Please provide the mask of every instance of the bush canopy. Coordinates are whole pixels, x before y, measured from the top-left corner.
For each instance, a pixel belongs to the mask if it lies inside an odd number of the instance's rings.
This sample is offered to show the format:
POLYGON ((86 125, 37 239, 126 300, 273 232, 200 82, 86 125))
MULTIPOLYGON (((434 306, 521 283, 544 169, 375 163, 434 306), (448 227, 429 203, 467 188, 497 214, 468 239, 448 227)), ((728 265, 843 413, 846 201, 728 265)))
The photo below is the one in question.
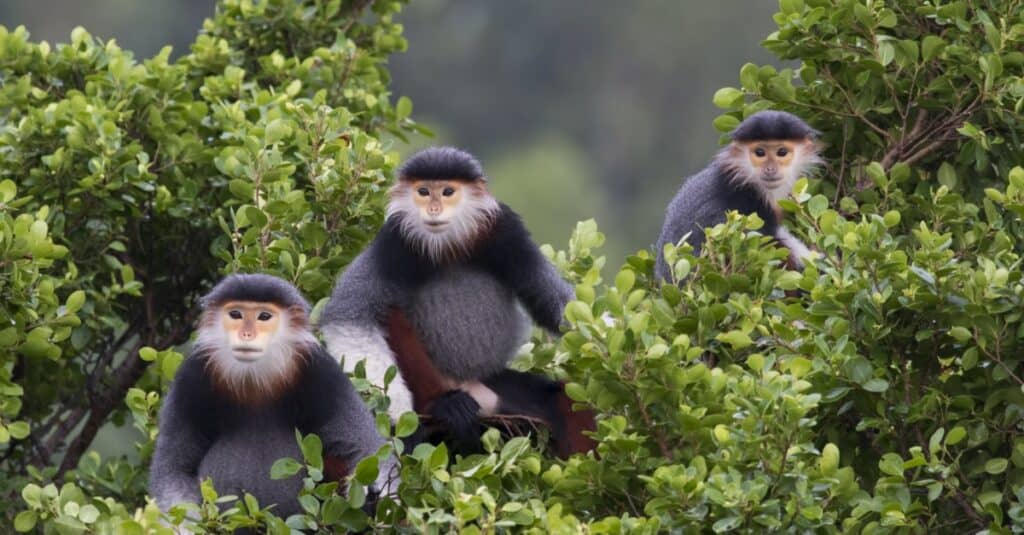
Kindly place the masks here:
MULTIPOLYGON (((422 128, 411 119, 412 103, 388 94, 387 56, 406 47, 396 16, 403 2, 360 0, 222 0, 188 52, 172 62, 169 49, 140 63, 116 45, 75 29, 68 44, 33 43, 24 28, 0 29, 0 496, 0 520, 20 531, 47 533, 168 533, 180 522, 197 534, 260 526, 272 533, 342 531, 601 533, 707 532, 1014 533, 1024 531, 1024 414, 1022 237, 1024 210, 1024 3, 1018 0, 945 1, 783 0, 764 46, 791 67, 742 65, 738 86, 718 90, 713 103, 724 111, 713 124, 723 135, 752 112, 770 108, 796 112, 824 134, 826 167, 783 201, 791 229, 822 254, 800 272, 784 269, 785 253, 759 232, 758 217, 735 214, 713 229, 699 258, 686 245, 666 250, 679 285, 655 282, 653 251, 639 250, 607 283, 600 278, 602 236, 593 220, 579 223, 564 251, 544 251, 576 285, 576 298, 564 311, 571 328, 557 341, 538 332, 514 366, 565 379, 571 398, 598 411, 597 451, 558 461, 527 436, 503 440, 493 429, 483 437, 489 453, 455 459, 442 444, 403 452, 399 500, 383 499, 372 518, 359 510, 377 467, 372 457, 357 467, 345 494, 322 478, 322 448, 316 436, 299 437, 304 458, 275 463, 273 476, 303 475, 303 514, 281 519, 250 496, 222 497, 207 483, 199 509, 178 508, 164 518, 144 492, 161 396, 180 363, 196 317, 196 299, 222 275, 237 271, 273 273, 294 282, 314 303, 327 297, 334 278, 370 239, 383 220, 384 193, 399 158, 392 145, 422 128), (132 454, 103 457, 90 449, 101 427, 132 425, 143 434, 132 454)), ((377 419, 397 450, 415 422, 403 419, 392 433, 382 412, 377 419)), ((388 401, 357 374, 355 382, 376 410, 388 401)))

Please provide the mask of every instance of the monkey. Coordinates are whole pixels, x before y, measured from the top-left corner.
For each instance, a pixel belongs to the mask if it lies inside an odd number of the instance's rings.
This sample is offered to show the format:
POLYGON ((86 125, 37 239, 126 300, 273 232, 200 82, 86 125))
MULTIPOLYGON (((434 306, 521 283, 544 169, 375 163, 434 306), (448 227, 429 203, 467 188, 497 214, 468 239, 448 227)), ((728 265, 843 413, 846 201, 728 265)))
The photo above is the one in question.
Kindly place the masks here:
MULTIPOLYGON (((376 431, 375 419, 335 359, 326 353, 309 328, 309 304, 293 285, 276 277, 258 274, 234 274, 223 279, 201 299, 202 315, 191 353, 179 367, 159 414, 159 430, 150 470, 149 490, 162 512, 182 502, 201 503, 200 482, 209 477, 221 495, 249 493, 256 497, 262 507, 274 504, 273 512, 283 518, 301 512, 297 497, 303 485, 300 476, 271 481, 270 468, 279 457, 302 458, 295 432, 318 434, 323 444, 325 476, 338 481, 362 458, 375 454, 385 441, 376 431)), ((392 457, 380 464, 378 480, 370 488, 367 510, 382 491, 392 495, 397 487, 396 460, 392 457)))
POLYGON ((686 180, 668 206, 664 223, 657 242, 655 274, 659 280, 672 280, 672 269, 664 258, 664 245, 670 243, 675 244, 688 233, 687 241, 698 255, 705 239, 704 229, 725 221, 726 211, 735 210, 743 214, 756 213, 764 222, 762 233, 773 237, 790 252, 786 265, 794 269, 803 269, 803 260, 813 253, 782 224, 782 213, 777 201, 789 195, 796 180, 810 169, 821 163, 817 141, 819 133, 794 114, 778 111, 760 111, 743 120, 730 134, 731 142, 721 150, 706 168, 686 180))
POLYGON ((389 386, 390 414, 395 421, 403 413, 417 408, 445 426, 466 445, 479 440, 478 416, 494 415, 502 407, 499 394, 482 380, 500 374, 528 337, 531 319, 555 336, 559 333, 564 308, 575 292, 533 243, 519 215, 488 192, 486 177, 479 162, 470 153, 451 147, 434 147, 413 155, 399 169, 397 183, 392 187, 384 225, 370 245, 342 272, 322 313, 321 330, 329 351, 349 372, 363 359, 368 380, 382 387, 386 370, 398 362, 387 338, 389 317, 397 310, 408 321, 435 372, 435 395, 416 407, 409 384, 420 382, 422 377, 399 374, 389 386))

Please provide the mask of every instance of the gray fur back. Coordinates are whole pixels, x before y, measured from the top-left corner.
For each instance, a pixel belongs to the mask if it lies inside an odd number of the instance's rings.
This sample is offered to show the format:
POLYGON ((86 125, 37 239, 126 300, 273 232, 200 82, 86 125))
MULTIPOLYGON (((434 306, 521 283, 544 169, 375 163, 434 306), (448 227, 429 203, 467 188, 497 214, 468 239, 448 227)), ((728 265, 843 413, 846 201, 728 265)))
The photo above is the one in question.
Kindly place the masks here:
POLYGON ((678 242, 687 232, 691 233, 687 242, 695 247, 694 256, 699 255, 701 246, 704 241, 704 229, 725 221, 725 213, 729 208, 727 199, 723 197, 724 189, 721 183, 726 178, 720 177, 716 165, 711 165, 698 174, 687 179, 667 207, 665 221, 656 245, 655 253, 657 257, 655 272, 659 279, 666 280, 670 279, 670 268, 665 261, 662 252, 665 244, 678 242))
POLYGON ((234 495, 241 499, 247 491, 257 498, 261 507, 276 504, 273 511, 283 518, 301 511, 296 498, 303 484, 298 476, 283 480, 270 480, 270 468, 278 458, 290 457, 301 461, 302 455, 296 442, 294 429, 283 422, 273 420, 270 414, 258 414, 238 430, 220 437, 213 443, 202 460, 198 470, 199 480, 209 477, 220 496, 234 495))
POLYGON ((408 308, 408 315, 439 370, 453 378, 463 380, 486 377, 502 370, 528 338, 531 322, 518 304, 515 294, 487 273, 467 267, 460 267, 444 273, 417 290, 408 308))

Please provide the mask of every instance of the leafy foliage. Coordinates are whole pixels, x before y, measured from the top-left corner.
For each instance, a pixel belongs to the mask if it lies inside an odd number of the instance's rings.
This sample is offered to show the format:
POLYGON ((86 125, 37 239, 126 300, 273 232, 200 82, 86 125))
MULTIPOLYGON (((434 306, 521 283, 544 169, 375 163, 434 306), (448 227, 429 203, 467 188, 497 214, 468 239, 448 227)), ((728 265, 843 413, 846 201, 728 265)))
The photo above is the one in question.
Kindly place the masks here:
MULTIPOLYGON (((609 283, 601 279, 603 237, 592 220, 579 224, 565 251, 544 250, 576 286, 576 299, 565 309, 570 328, 557 343, 539 334, 515 366, 564 378, 570 397, 599 411, 597 452, 556 461, 524 436, 503 442, 493 429, 484 436, 487 454, 452 459, 445 446, 404 449, 413 421, 399 421, 382 451, 358 465, 344 494, 324 478, 319 439, 298 436, 304 459, 281 460, 271 469, 275 477, 301 473, 303 514, 281 520, 249 496, 222 497, 206 483, 203 504, 179 507, 165 518, 140 494, 139 463, 86 456, 55 482, 51 458, 28 470, 51 435, 46 420, 72 388, 91 387, 86 371, 105 384, 126 365, 143 369, 123 390, 136 425, 149 438, 139 447, 144 461, 152 442, 160 386, 181 360, 171 329, 186 324, 194 295, 221 271, 264 270, 284 275, 316 299, 326 294, 333 274, 356 253, 381 219, 381 188, 395 162, 378 141, 382 132, 414 127, 407 100, 389 105, 382 55, 403 45, 389 17, 398 6, 374 3, 375 24, 361 24, 352 3, 225 2, 189 54, 174 64, 157 58, 135 66, 122 52, 79 33, 62 48, 28 43, 22 30, 0 34, 1 105, 11 116, 1 127, 0 169, 19 180, 0 182, 3 313, 14 322, 0 336, 0 429, 8 429, 4 484, 23 498, 10 514, 17 529, 50 532, 166 532, 183 522, 197 533, 260 525, 272 533, 335 531, 602 533, 814 531, 827 533, 1018 532, 1024 523, 1024 386, 1020 358, 1023 334, 1020 230, 1024 207, 1024 151, 1017 139, 1024 92, 1024 9, 1019 1, 952 2, 784 0, 766 46, 782 58, 802 61, 797 69, 743 66, 741 87, 719 90, 714 102, 727 111, 715 123, 723 132, 754 111, 770 107, 798 111, 824 133, 829 168, 823 178, 800 181, 785 206, 791 227, 821 254, 800 273, 783 268, 785 253, 759 232, 761 220, 735 214, 709 232, 702 257, 685 245, 666 248, 679 285, 656 283, 649 250, 631 256, 609 283), (381 455, 403 452, 399 502, 384 498, 371 518, 359 511, 381 455), (123 337, 113 353, 100 350, 123 337)), ((388 401, 356 373, 355 382, 378 410, 388 401)))
MULTIPOLYGON (((408 98, 393 102, 387 91, 386 55, 404 48, 399 26, 391 22, 400 2, 273 2, 223 1, 187 55, 170 62, 170 48, 140 63, 113 42, 99 42, 82 29, 75 29, 68 44, 31 43, 24 28, 0 29, 0 174, 4 230, 2 291, 5 327, 0 352, 2 409, 0 451, 0 493, 16 493, 29 478, 42 482, 75 470, 101 425, 125 420, 125 397, 134 386, 128 401, 142 424, 156 413, 158 396, 146 393, 171 377, 183 357, 172 348, 188 340, 197 313, 196 300, 222 273, 241 270, 272 272, 292 281, 314 300, 326 296, 337 270, 361 250, 383 218, 382 194, 397 158, 380 139, 414 128, 408 98)), ((139 497, 145 480, 123 473, 123 467, 87 465, 105 486, 139 497)))

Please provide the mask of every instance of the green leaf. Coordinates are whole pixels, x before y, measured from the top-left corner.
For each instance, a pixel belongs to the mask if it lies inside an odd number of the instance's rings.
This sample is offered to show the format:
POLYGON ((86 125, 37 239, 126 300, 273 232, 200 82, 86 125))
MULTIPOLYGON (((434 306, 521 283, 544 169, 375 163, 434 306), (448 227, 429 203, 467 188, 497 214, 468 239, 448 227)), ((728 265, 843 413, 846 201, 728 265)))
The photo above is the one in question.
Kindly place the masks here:
POLYGON ((993 458, 988 460, 985 464, 985 471, 990 474, 995 475, 1000 474, 1004 472, 1008 466, 1008 460, 1004 458, 993 458))
POLYGON ((808 211, 812 217, 816 219, 820 217, 828 207, 828 199, 822 195, 814 195, 808 202, 808 211))
POLYGON ((744 90, 752 92, 756 90, 759 84, 759 68, 754 63, 747 63, 740 69, 740 78, 741 84, 744 90))
POLYGON ((0 330, 0 348, 10 347, 16 344, 19 339, 19 333, 15 326, 0 330))
POLYGON ((586 391, 583 386, 575 382, 570 382, 565 384, 565 392, 568 397, 574 401, 578 401, 581 402, 587 399, 586 391))
POLYGON ((966 327, 957 326, 949 329, 948 333, 960 343, 965 343, 973 338, 972 334, 966 327))
POLYGON ((163 357, 160 367, 162 376, 168 380, 174 377, 183 360, 183 356, 181 354, 174 352, 170 352, 163 357))
POLYGON ((923 40, 921 46, 923 60, 930 60, 936 57, 942 51, 945 46, 944 42, 940 37, 933 35, 928 35, 923 40))
POLYGON ((298 500, 303 510, 309 514, 314 516, 318 514, 320 510, 320 504, 314 496, 308 495, 303 495, 298 497, 298 500))
POLYGON ((85 532, 87 526, 77 519, 66 515, 59 515, 54 521, 57 531, 63 535, 66 534, 76 535, 85 532))
POLYGON ((713 104, 717 107, 723 109, 732 109, 737 107, 742 103, 744 96, 743 92, 735 88, 727 87, 718 90, 713 96, 713 104))
POLYGON ((805 376, 813 369, 813 362, 803 357, 794 357, 785 362, 790 374, 797 378, 801 378, 805 376))
POLYGON ((940 166, 937 174, 939 183, 951 189, 955 189, 957 184, 957 175, 955 169, 947 162, 943 162, 940 166))
POLYGON ((395 426, 395 435, 400 438, 408 437, 416 430, 419 424, 419 416, 414 412, 404 412, 399 418, 395 426))
POLYGON ((749 346, 753 343, 752 339, 746 334, 738 330, 734 330, 726 333, 721 333, 716 336, 716 340, 727 343, 735 350, 743 349, 749 346))
POLYGON ((285 479, 296 475, 304 466, 294 459, 288 458, 283 458, 275 461, 272 466, 270 473, 271 479, 276 480, 285 479))
POLYGON ((361 460, 358 464, 355 470, 355 480, 364 485, 370 485, 376 480, 379 474, 378 461, 377 457, 371 456, 361 460))
POLYGON ((742 519, 737 516, 728 516, 716 521, 712 526, 713 531, 716 533, 723 533, 734 530, 741 525, 742 519))
POLYGON ((961 426, 956 426, 948 433, 946 437, 945 442, 947 446, 951 446, 956 444, 962 441, 967 436, 967 432, 965 428, 961 426))
POLYGON ((840 453, 838 447, 834 444, 828 443, 823 449, 820 461, 820 469, 823 475, 829 476, 835 473, 839 464, 840 453))
POLYGON ((291 129, 287 121, 280 119, 275 119, 266 125, 265 130, 265 139, 264 141, 266 145, 271 145, 280 141, 291 134, 291 129))
POLYGON ((885 474, 896 476, 902 476, 904 471, 903 466, 903 462, 899 455, 892 453, 885 453, 879 463, 879 467, 885 474))
POLYGON ((30 433, 30 427, 28 423, 23 421, 17 421, 8 425, 8 430, 11 436, 16 439, 25 439, 30 433))
POLYGON ((1011 169, 1008 176, 1010 183, 1012 184, 1020 190, 1024 190, 1024 168, 1018 166, 1011 169))
POLYGON ((77 290, 68 296, 65 304, 66 314, 73 314, 80 310, 85 301, 85 292, 81 290, 77 290))
POLYGON ((323 446, 320 438, 313 433, 302 438, 300 445, 304 460, 306 464, 318 469, 322 469, 324 465, 323 460, 323 446))
POLYGON ((229 182, 229 191, 238 199, 251 202, 253 199, 255 188, 251 182, 238 179, 234 179, 229 182))
POLYGON ((407 97, 402 95, 397 102, 395 110, 397 119, 402 120, 407 118, 411 115, 413 108, 413 102, 407 97))
POLYGON ((713 122, 713 127, 720 132, 731 132, 740 124, 740 120, 732 115, 726 114, 725 115, 721 115, 715 118, 713 122))
POLYGON ((81 521, 87 524, 93 523, 99 518, 100 514, 99 510, 95 506, 88 504, 83 506, 79 512, 78 517, 81 521))
POLYGON ((883 41, 878 44, 878 61, 883 66, 889 65, 894 59, 896 54, 895 47, 891 41, 883 41))
POLYGON ((32 530, 35 526, 37 522, 37 515, 35 511, 21 511, 15 518, 14 523, 14 527, 17 532, 27 532, 32 530))
POLYGON ((864 389, 870 392, 879 393, 885 392, 889 387, 889 383, 882 379, 877 378, 873 378, 865 382, 861 385, 864 389))
POLYGON ((0 203, 5 203, 9 202, 15 198, 17 190, 15 183, 11 180, 7 179, 7 180, 0 181, 0 203))
POLYGON ((33 483, 30 483, 21 490, 21 495, 26 504, 33 508, 41 508, 42 489, 37 485, 33 483))
POLYGON ((265 212, 254 206, 246 206, 243 210, 245 216, 249 224, 257 228, 263 228, 269 221, 269 219, 265 212))

